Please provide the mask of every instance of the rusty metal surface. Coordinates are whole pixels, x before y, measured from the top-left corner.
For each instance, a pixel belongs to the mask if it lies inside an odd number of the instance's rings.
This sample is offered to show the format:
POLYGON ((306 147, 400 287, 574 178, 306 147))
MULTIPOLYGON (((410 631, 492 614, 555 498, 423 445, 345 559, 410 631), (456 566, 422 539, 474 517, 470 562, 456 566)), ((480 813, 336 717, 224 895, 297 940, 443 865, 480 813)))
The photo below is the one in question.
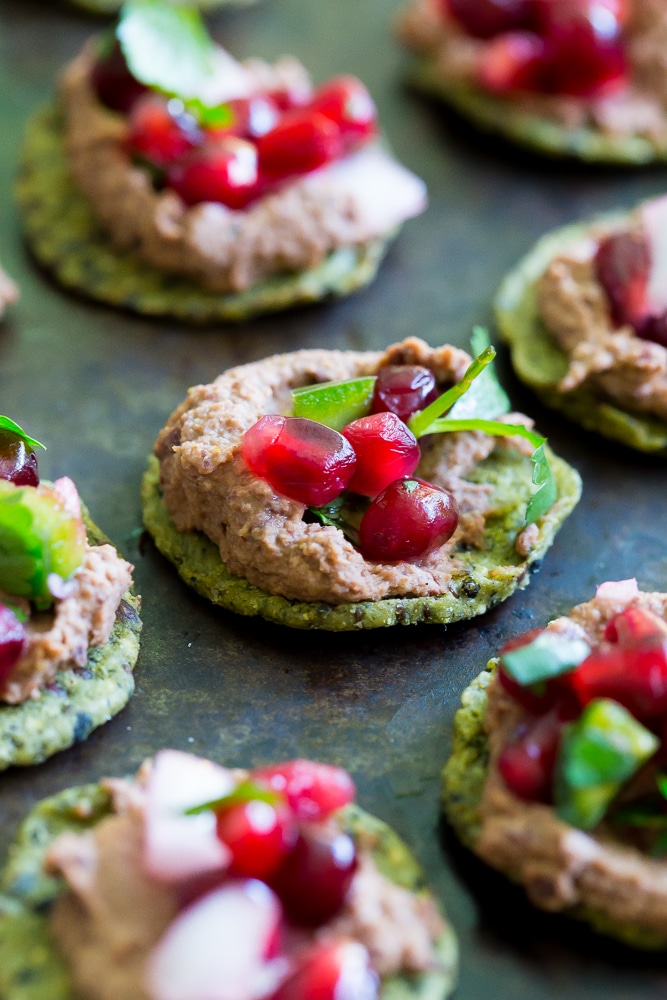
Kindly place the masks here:
POLYGON ((540 407, 512 378, 501 353, 500 370, 516 406, 534 415, 556 449, 583 473, 585 494, 529 588, 471 626, 406 628, 360 635, 301 634, 220 612, 190 594, 150 545, 138 547, 139 483, 145 460, 160 425, 192 384, 209 380, 230 365, 301 347, 377 348, 412 333, 465 346, 472 324, 490 321, 490 297, 504 273, 545 229, 659 193, 667 181, 665 171, 619 172, 543 162, 473 134, 464 125, 401 88, 406 59, 389 34, 395 0, 273 0, 249 10, 224 12, 212 20, 216 36, 240 56, 295 52, 319 79, 344 70, 362 75, 376 97, 387 136, 400 159, 426 179, 432 200, 428 214, 406 226, 373 286, 348 300, 235 327, 198 330, 137 319, 66 295, 33 265, 23 245, 11 191, 23 121, 32 108, 49 97, 58 68, 100 23, 49 0, 1 0, 0 22, 0 258, 21 286, 22 297, 0 329, 0 411, 11 415, 50 447, 41 464, 44 476, 72 475, 98 523, 136 563, 136 580, 144 598, 144 639, 137 671, 137 693, 125 711, 83 743, 41 767, 0 774, 0 854, 24 812, 40 797, 68 785, 130 770, 163 744, 206 754, 231 764, 252 764, 304 754, 348 766, 358 782, 362 804, 393 824, 414 848, 451 916, 463 948, 459 1000, 540 1000, 551 997, 649 1000, 664 995, 667 979, 663 959, 638 957, 560 919, 536 915, 505 882, 474 862, 438 829, 438 774, 449 749, 451 725, 461 690, 505 638, 590 597, 596 581, 636 575, 644 589, 666 589, 667 540, 663 521, 665 468, 587 435, 540 407))

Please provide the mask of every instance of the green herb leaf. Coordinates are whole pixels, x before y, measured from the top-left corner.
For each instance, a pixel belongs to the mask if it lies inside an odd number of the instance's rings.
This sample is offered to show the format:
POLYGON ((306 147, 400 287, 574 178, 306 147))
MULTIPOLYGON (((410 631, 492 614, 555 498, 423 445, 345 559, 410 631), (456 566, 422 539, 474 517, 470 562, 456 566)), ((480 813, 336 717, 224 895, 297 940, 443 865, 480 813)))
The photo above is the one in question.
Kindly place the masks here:
POLYGON ((656 781, 658 789, 661 795, 665 798, 667 798, 667 774, 660 772, 656 776, 656 781))
MULTIPOLYGON (((341 495, 329 504, 321 507, 308 507, 309 512, 317 518, 322 524, 334 527, 341 530, 346 539, 357 548, 359 543, 358 523, 360 519, 360 514, 350 497, 346 504, 341 495)), ((359 504, 363 503, 360 497, 359 504)), ((366 501, 363 506, 368 506, 366 501)))
MULTIPOLYGON (((468 419, 473 418, 494 419, 510 411, 509 398, 497 378, 494 363, 487 365, 449 412, 448 417, 452 419, 468 419)), ((471 346, 474 356, 479 355, 490 346, 488 331, 482 327, 475 327, 471 337, 471 346)))
POLYGON ((196 815, 210 811, 219 812, 238 804, 253 801, 261 801, 274 806, 281 801, 281 794, 273 790, 248 779, 239 783, 233 791, 227 795, 190 808, 185 811, 185 815, 196 815))
POLYGON ((294 416, 311 419, 339 431, 349 423, 369 413, 377 376, 366 376, 344 381, 321 383, 292 390, 293 408, 294 416))
POLYGON ((423 410, 411 416, 407 425, 417 438, 436 432, 435 423, 446 413, 451 410, 454 405, 469 389, 473 382, 495 358, 495 349, 491 346, 487 346, 471 363, 460 382, 449 389, 423 410))
POLYGON ((185 99, 198 97, 214 72, 214 59, 215 47, 197 10, 189 6, 165 3, 160 0, 131 0, 123 6, 117 30, 117 35, 130 71, 135 78, 148 86, 185 99))
POLYGON ((532 482, 537 488, 532 495, 526 510, 526 523, 532 523, 538 521, 553 505, 557 498, 557 485, 544 450, 544 443, 532 453, 533 471, 532 482))
POLYGON ((213 129, 226 129, 231 127, 234 122, 234 114, 231 105, 226 103, 213 107, 209 107, 199 98, 184 100, 184 109, 193 116, 202 127, 213 129))
POLYGON ((500 660, 506 672, 521 685, 525 686, 557 676, 570 671, 585 659, 590 652, 590 648, 586 642, 580 639, 572 639, 546 629, 531 642, 508 651, 501 655, 500 660))
POLYGON ((0 431, 8 431, 18 436, 29 449, 40 448, 46 450, 46 447, 41 443, 27 434, 18 424, 6 416, 0 415, 0 431))

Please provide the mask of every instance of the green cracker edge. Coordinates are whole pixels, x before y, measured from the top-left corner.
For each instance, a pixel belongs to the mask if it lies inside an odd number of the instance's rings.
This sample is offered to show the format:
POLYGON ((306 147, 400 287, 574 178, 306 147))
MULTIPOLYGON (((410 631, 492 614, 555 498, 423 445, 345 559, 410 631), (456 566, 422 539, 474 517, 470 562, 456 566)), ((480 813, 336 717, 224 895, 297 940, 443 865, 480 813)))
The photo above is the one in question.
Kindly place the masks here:
POLYGON ((389 239, 371 241, 363 245, 333 251, 318 267, 296 274, 268 279, 243 292, 223 295, 204 291, 192 281, 160 271, 131 254, 118 252, 92 213, 86 199, 70 177, 63 142, 61 113, 54 104, 36 111, 28 123, 21 155, 16 191, 27 241, 38 262, 65 288, 109 305, 156 317, 172 317, 190 323, 239 322, 261 315, 329 298, 348 295, 372 282, 387 250, 389 239))
MULTIPOLYGON (((67 789, 38 803, 22 824, 10 850, 8 861, 0 878, 0 995, 3 1000, 75 1000, 67 969, 48 934, 48 908, 63 889, 63 881, 42 874, 42 863, 47 848, 59 834, 67 831, 82 832, 91 828, 112 810, 109 795, 99 784, 67 789)), ((348 832, 370 842, 372 854, 379 869, 391 880, 419 894, 429 895, 421 869, 405 844, 388 825, 354 805, 343 810, 343 823, 348 832)), ((438 967, 425 972, 387 978, 382 985, 381 1000, 444 1000, 455 986, 457 963, 457 940, 448 923, 436 944, 438 967)))
POLYGON ((152 457, 142 484, 142 502, 145 526, 152 536, 159 551, 174 564, 181 578, 199 594, 226 609, 243 615, 259 615, 273 622, 295 628, 345 631, 421 623, 445 624, 471 618, 485 612, 528 584, 530 566, 541 558, 553 542, 556 533, 579 499, 582 484, 578 473, 561 459, 549 453, 557 485, 558 499, 539 524, 539 537, 528 558, 521 558, 514 549, 514 540, 523 523, 525 500, 517 502, 517 496, 527 498, 533 470, 529 459, 510 449, 497 449, 476 470, 475 480, 494 484, 494 515, 487 519, 488 549, 456 553, 468 567, 453 577, 449 594, 433 597, 395 598, 337 605, 292 600, 269 594, 240 577, 232 575, 221 561, 218 548, 202 532, 177 532, 162 502, 157 458, 152 457))

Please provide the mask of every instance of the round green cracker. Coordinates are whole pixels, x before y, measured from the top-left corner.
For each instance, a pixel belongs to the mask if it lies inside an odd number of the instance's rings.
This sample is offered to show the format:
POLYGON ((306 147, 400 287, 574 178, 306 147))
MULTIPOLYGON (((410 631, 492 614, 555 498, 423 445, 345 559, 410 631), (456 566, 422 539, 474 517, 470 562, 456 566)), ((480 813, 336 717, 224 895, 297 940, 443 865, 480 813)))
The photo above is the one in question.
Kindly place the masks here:
MULTIPOLYGON (((455 715, 452 752, 442 772, 441 795, 442 809, 448 821, 464 845, 474 852, 481 825, 480 809, 489 763, 488 741, 484 728, 484 719, 488 702, 487 689, 496 672, 498 661, 495 657, 462 693, 461 707, 455 715)), ((565 915, 588 923, 598 932, 612 937, 630 946, 646 950, 667 950, 667 932, 663 935, 637 926, 619 923, 604 912, 587 906, 576 906, 563 911, 565 915)))
POLYGON ((586 234, 593 227, 611 227, 624 219, 624 213, 614 213, 583 223, 569 225, 544 236, 504 279, 495 298, 494 306, 497 325, 501 336, 509 346, 512 365, 518 377, 532 389, 549 406, 562 412, 583 427, 642 452, 657 454, 667 452, 667 422, 645 414, 628 411, 582 387, 566 393, 559 391, 558 384, 568 369, 567 355, 559 346, 539 316, 536 288, 537 281, 553 258, 586 234))
MULTIPOLYGON (((82 668, 64 668, 58 671, 53 682, 41 691, 38 697, 16 705, 0 704, 0 771, 12 766, 26 766, 40 763, 56 753, 86 739, 95 728, 107 722, 126 705, 134 690, 133 668, 138 657, 141 622, 139 617, 140 599, 127 591, 121 601, 109 640, 104 646, 89 649, 88 663, 82 668)), ((94 545, 109 541, 86 516, 89 542, 94 545)))
POLYGON ((173 317, 190 323, 237 322, 256 316, 334 297, 345 296, 370 283, 374 278, 388 246, 388 238, 334 251, 318 266, 303 272, 268 279, 242 292, 230 294, 208 293, 191 280, 160 271, 133 254, 118 252, 95 218, 86 199, 70 177, 64 148, 62 116, 57 107, 51 105, 36 112, 28 124, 21 156, 17 193, 27 240, 36 258, 64 287, 96 300, 145 315, 173 317))
MULTIPOLYGON (((65 790, 37 804, 19 829, 0 879, 0 995, 3 1000, 75 1000, 65 964, 48 935, 48 912, 50 905, 63 891, 62 880, 44 875, 42 868, 45 852, 54 839, 63 832, 85 832, 112 811, 110 797, 101 785, 89 785, 65 790)), ((371 852, 379 870, 392 881, 422 896, 430 896, 422 871, 405 844, 388 825, 353 805, 342 811, 343 825, 353 837, 371 852)), ((451 926, 447 922, 435 946, 439 964, 430 971, 389 977, 382 982, 381 1000, 444 1000, 454 988, 457 966, 457 941, 451 926)))
POLYGON ((153 537, 157 547, 175 566, 182 579, 201 595, 230 611, 246 615, 259 615, 273 622, 295 628, 345 631, 421 623, 445 624, 469 619, 486 611, 528 584, 530 567, 541 559, 553 541, 556 533, 581 496, 581 481, 577 472, 561 459, 550 453, 550 459, 557 485, 558 499, 538 524, 539 535, 529 555, 522 558, 514 548, 515 538, 524 526, 525 508, 532 480, 532 467, 529 459, 512 449, 497 448, 490 457, 478 465, 470 479, 494 485, 492 509, 486 519, 485 549, 463 548, 455 554, 466 566, 453 574, 448 593, 439 596, 391 598, 334 605, 318 602, 297 601, 270 594, 229 572, 221 561, 218 548, 202 532, 177 532, 162 502, 159 480, 159 463, 152 457, 142 485, 144 524, 153 537))
POLYGON ((439 71, 436 60, 423 56, 409 74, 409 81, 418 89, 442 100, 481 130, 500 135, 511 142, 548 156, 574 158, 587 162, 634 166, 667 160, 667 127, 663 140, 645 135, 613 135, 591 126, 570 129, 521 105, 517 99, 499 97, 488 93, 469 82, 445 78, 439 71))

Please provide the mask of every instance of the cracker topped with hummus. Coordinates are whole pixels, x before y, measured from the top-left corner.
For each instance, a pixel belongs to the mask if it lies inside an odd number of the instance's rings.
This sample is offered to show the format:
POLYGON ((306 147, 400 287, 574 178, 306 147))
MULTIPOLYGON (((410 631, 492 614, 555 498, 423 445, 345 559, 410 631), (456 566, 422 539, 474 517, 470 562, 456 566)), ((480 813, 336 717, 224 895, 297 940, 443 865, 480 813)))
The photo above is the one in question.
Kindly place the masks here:
POLYGON ((352 291, 372 280, 389 242, 403 222, 421 213, 426 205, 426 185, 391 156, 379 138, 375 106, 365 86, 355 77, 338 76, 315 87, 303 66, 291 56, 270 64, 258 58, 239 62, 210 39, 195 9, 154 0, 134 0, 125 4, 116 30, 91 41, 61 74, 59 104, 38 114, 28 130, 18 189, 28 239, 37 258, 66 286, 111 304, 154 315, 174 315, 190 321, 237 320, 352 291))
POLYGON ((137 659, 140 629, 139 600, 130 593, 132 568, 86 516, 73 481, 65 476, 48 485, 40 482, 36 450, 42 446, 10 419, 0 415, 0 768, 40 763, 54 753, 84 739, 124 707, 134 688, 132 670, 137 659))
POLYGON ((443 772, 443 809, 460 838, 485 861, 522 885, 532 903, 540 908, 585 919, 597 929, 640 948, 667 948, 667 776, 665 772, 665 719, 667 711, 667 594, 640 592, 635 580, 600 583, 594 598, 548 624, 509 641, 465 692, 456 717, 453 754, 443 772))
POLYGON ((40 803, 24 823, 11 850, 0 888, 0 992, 5 1000, 118 1000, 335 1000, 340 996, 359 1000, 444 1000, 453 987, 456 974, 457 942, 409 850, 390 828, 355 805, 353 780, 341 768, 301 759, 248 771, 231 770, 181 751, 163 750, 131 780, 107 779, 99 785, 70 789, 40 803))
POLYGON ((144 522, 157 544, 191 586, 223 607, 295 627, 346 630, 423 621, 452 622, 482 613, 528 582, 530 565, 542 557, 581 493, 579 476, 566 463, 544 450, 544 439, 531 430, 528 417, 509 413, 509 401, 488 367, 494 356, 483 331, 477 331, 479 355, 475 360, 455 346, 432 349, 415 337, 380 352, 300 351, 233 368, 208 385, 193 387, 157 437, 154 459, 143 486, 144 522))
POLYGON ((667 196, 642 203, 636 210, 566 227, 544 237, 504 280, 495 302, 497 324, 510 349, 515 372, 549 405, 565 412, 570 418, 592 430, 637 449, 658 455, 667 452, 667 242, 667 196))
POLYGON ((582 160, 637 165, 667 158, 667 10, 662 0, 412 0, 398 18, 399 37, 420 56, 412 78, 417 86, 439 97, 479 127, 548 155, 576 157, 582 160))

